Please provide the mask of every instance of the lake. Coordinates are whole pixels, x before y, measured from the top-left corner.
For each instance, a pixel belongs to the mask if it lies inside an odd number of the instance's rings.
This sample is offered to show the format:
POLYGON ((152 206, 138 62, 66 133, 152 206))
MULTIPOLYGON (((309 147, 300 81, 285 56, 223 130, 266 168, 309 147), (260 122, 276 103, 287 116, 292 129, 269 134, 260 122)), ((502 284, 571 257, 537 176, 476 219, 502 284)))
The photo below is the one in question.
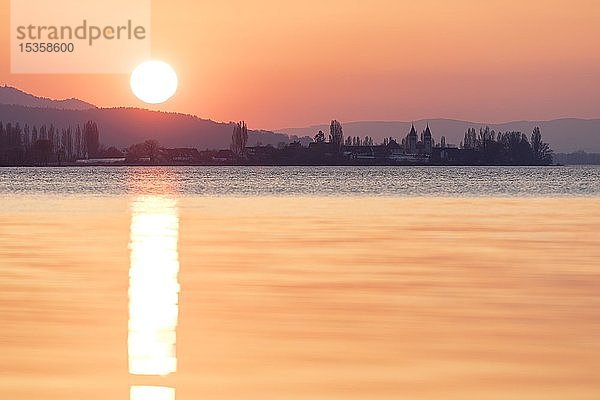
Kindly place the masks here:
POLYGON ((119 196, 145 193, 160 193, 162 185, 178 196, 353 196, 416 196, 455 197, 518 196, 522 197, 543 196, 600 196, 600 166, 578 166, 574 167, 154 167, 84 167, 62 168, 0 168, 0 195, 28 194, 33 195, 60 195, 119 196))
POLYGON ((300 399, 596 399, 600 397, 600 167, 318 167, 177 167, 167 168, 0 168, 0 397, 8 399, 95 400, 300 399))

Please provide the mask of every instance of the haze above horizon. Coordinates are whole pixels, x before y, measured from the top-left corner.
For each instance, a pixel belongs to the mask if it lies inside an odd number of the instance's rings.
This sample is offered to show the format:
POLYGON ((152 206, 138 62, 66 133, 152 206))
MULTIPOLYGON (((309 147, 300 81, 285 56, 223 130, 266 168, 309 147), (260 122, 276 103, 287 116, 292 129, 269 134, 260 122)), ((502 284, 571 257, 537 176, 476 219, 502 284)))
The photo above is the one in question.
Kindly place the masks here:
MULTIPOLYGON (((203 4, 182 0, 154 0, 153 4, 152 47, 153 57, 168 60, 176 69, 181 81, 179 92, 171 101, 154 109, 192 114, 218 121, 246 120, 250 126, 271 129, 315 125, 334 118, 345 121, 387 120, 406 121, 435 117, 477 121, 498 122, 525 120, 549 120, 563 117, 598 118, 600 53, 596 51, 595 38, 600 37, 600 3, 591 0, 559 1, 489 1, 484 3, 466 0, 450 2, 431 0, 416 3, 376 0, 367 4, 348 4, 339 0, 277 3, 273 0, 246 1, 236 0, 218 4, 203 4)), ((10 75, 9 44, 9 0, 0 0, 0 15, 5 27, 0 37, 0 81, 38 95, 57 99, 75 97, 103 107, 124 106, 144 107, 130 92, 127 75, 10 75)))

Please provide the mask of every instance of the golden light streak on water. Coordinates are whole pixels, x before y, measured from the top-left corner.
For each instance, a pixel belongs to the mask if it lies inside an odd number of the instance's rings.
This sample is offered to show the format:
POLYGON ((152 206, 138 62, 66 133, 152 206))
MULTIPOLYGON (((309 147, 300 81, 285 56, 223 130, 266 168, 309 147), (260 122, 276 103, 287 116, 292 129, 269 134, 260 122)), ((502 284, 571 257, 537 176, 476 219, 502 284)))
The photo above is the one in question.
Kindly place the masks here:
MULTIPOLYGON (((493 198, 195 197, 177 196, 177 202, 137 198, 133 209, 144 226, 172 226, 170 230, 145 229, 148 239, 178 228, 177 239, 180 286, 177 331, 177 372, 166 377, 129 375, 127 355, 128 291, 131 262, 132 206, 127 198, 57 197, 29 198, 25 196, 3 201, 0 216, 0 398, 24 400, 129 400, 132 386, 157 386, 176 388, 177 400, 288 400, 389 400, 403 398, 418 400, 597 400, 600 396, 600 198, 493 198)), ((149 255, 151 266, 160 264, 149 255)))
POLYGON ((130 400, 175 400, 175 389, 171 388, 164 387, 148 386, 132 386, 130 392, 130 400))
POLYGON ((132 207, 131 234, 130 250, 129 321, 128 351, 129 357, 129 372, 134 375, 157 375, 164 376, 177 371, 176 349, 176 329, 178 318, 178 308, 179 284, 177 278, 179 270, 178 251, 178 238, 179 222, 175 200, 156 196, 142 196, 134 201, 132 207))

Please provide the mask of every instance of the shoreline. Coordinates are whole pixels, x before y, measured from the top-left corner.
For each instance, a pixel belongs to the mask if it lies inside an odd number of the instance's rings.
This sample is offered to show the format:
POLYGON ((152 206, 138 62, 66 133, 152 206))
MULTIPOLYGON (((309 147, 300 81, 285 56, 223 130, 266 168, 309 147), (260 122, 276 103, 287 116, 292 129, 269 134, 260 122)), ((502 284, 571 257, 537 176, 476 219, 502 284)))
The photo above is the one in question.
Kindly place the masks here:
MULTIPOLYGON (((218 163, 158 163, 154 164, 146 163, 99 163, 71 163, 59 164, 37 165, 32 164, 24 165, 0 165, 0 168, 44 168, 99 167, 557 167, 572 166, 565 164, 539 165, 531 164, 437 164, 393 163, 350 163, 328 164, 310 164, 290 163, 286 164, 268 163, 247 163, 243 164, 235 163, 228 164, 218 163)), ((581 164, 593 166, 596 164, 581 164)))

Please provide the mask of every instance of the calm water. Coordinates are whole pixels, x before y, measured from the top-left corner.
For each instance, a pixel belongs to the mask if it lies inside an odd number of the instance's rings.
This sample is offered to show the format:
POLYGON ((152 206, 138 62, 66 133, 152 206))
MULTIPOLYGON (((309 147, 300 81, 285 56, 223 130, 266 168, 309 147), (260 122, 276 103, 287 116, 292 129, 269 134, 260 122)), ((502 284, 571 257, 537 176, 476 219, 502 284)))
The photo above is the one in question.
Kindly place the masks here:
POLYGON ((167 185, 178 194, 191 195, 245 196, 250 195, 302 195, 335 196, 345 195, 388 196, 594 196, 600 195, 600 166, 580 167, 365 167, 185 167, 159 168, 106 167, 74 168, 10 168, 0 169, 0 193, 54 194, 120 195, 146 191, 153 192, 156 184, 167 185))
POLYGON ((600 168, 136 168, 0 169, 0 399, 33 400, 353 399, 599 399, 600 391, 600 168))

